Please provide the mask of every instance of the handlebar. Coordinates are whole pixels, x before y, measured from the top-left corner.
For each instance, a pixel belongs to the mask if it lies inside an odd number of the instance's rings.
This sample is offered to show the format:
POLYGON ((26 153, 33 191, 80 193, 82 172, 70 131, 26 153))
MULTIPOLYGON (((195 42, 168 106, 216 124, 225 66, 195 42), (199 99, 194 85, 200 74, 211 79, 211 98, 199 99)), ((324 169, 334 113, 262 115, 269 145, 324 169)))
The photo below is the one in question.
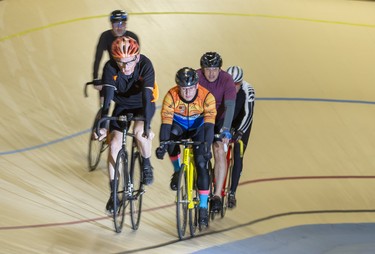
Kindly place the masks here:
POLYGON ((87 88, 89 85, 93 85, 95 83, 92 81, 88 82, 87 82, 84 87, 84 96, 87 97, 88 97, 87 88))
MULTIPOLYGON (((239 142, 240 148, 240 156, 242 159, 243 155, 243 142, 241 139, 237 141, 238 144, 239 142)), ((228 145, 226 144, 224 144, 224 151, 227 152, 228 150, 228 145)), ((231 139, 230 138, 229 143, 235 143, 237 142, 235 140, 231 139)), ((220 138, 220 134, 215 134, 214 137, 216 138, 220 138)))
POLYGON ((95 130, 97 135, 100 136, 99 134, 100 134, 99 132, 101 124, 105 121, 116 121, 123 122, 140 121, 145 121, 145 118, 143 117, 135 116, 131 113, 128 113, 128 114, 115 117, 111 116, 105 116, 100 119, 96 124, 96 130, 95 130))
POLYGON ((182 145, 186 147, 190 145, 199 145, 203 144, 206 145, 208 144, 204 141, 193 141, 189 139, 183 139, 179 140, 174 140, 160 141, 160 146, 168 145, 173 144, 182 145))

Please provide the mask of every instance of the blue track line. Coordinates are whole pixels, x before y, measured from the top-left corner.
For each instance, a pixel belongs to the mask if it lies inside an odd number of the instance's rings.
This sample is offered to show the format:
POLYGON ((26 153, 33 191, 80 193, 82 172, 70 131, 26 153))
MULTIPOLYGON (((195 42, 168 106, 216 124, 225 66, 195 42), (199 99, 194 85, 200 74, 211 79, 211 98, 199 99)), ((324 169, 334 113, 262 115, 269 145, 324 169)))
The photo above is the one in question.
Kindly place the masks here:
MULTIPOLYGON (((256 101, 296 101, 319 102, 342 103, 365 104, 369 104, 374 105, 375 101, 371 101, 351 100, 327 99, 319 98, 293 98, 273 97, 259 97, 261 98, 256 98, 256 101)), ((12 154, 20 153, 48 146, 57 143, 62 142, 81 135, 88 133, 91 129, 86 129, 86 130, 55 140, 42 144, 26 148, 21 149, 2 152, 0 152, 0 156, 12 154)), ((157 106, 158 109, 161 106, 157 106)))
POLYGON ((369 101, 351 100, 344 100, 332 99, 314 98, 287 98, 279 97, 281 98, 269 97, 264 97, 262 98, 256 98, 256 100, 271 101, 309 101, 324 102, 343 103, 365 104, 375 104, 375 101, 369 101))
POLYGON ((64 141, 87 133, 92 129, 86 129, 88 130, 81 131, 77 133, 55 140, 42 144, 26 148, 15 150, 10 151, 0 152, 0 156, 5 155, 20 153, 28 151, 33 150, 47 146, 64 141))

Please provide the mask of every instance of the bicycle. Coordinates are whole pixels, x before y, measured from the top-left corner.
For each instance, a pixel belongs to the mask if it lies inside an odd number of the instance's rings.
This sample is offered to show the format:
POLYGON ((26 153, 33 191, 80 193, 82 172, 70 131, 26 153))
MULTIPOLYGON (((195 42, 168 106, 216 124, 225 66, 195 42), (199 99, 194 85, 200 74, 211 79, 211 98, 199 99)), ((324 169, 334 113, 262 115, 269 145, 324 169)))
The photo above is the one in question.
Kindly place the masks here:
POLYGON ((192 141, 189 139, 184 139, 177 141, 172 141, 174 140, 160 142, 160 146, 174 144, 183 146, 183 158, 179 173, 179 177, 176 198, 176 212, 177 230, 178 236, 180 240, 184 238, 188 221, 189 221, 189 228, 191 237, 195 236, 197 227, 198 227, 201 232, 202 228, 202 225, 198 225, 199 203, 200 202, 199 197, 198 189, 196 183, 197 174, 194 161, 193 146, 198 145, 205 144, 205 142, 199 141, 192 141))
POLYGON ((132 229, 136 231, 139 227, 141 216, 143 195, 145 192, 142 176, 142 164, 140 152, 138 150, 136 139, 133 133, 128 132, 131 121, 144 121, 144 117, 134 117, 133 114, 129 114, 116 117, 102 117, 98 122, 96 126, 96 133, 99 134, 99 128, 104 121, 118 121, 124 123, 124 127, 122 131, 122 145, 120 150, 118 153, 115 166, 114 187, 113 196, 114 206, 113 219, 116 233, 120 233, 122 229, 125 217, 125 212, 126 206, 130 205, 130 213, 132 229), (127 144, 127 136, 132 138, 131 150, 130 167, 129 166, 127 144))
MULTIPOLYGON (((100 108, 95 116, 94 122, 93 122, 91 131, 90 133, 88 151, 88 167, 90 172, 95 170, 100 162, 101 156, 102 153, 108 148, 108 144, 106 138, 102 140, 95 139, 92 134, 93 134, 92 131, 95 130, 96 124, 99 119, 100 119, 101 115, 101 108, 100 108)), ((87 82, 84 87, 84 96, 88 98, 88 94, 87 89, 89 85, 94 85, 93 81, 89 82, 87 82)))
MULTIPOLYGON (((234 155, 233 157, 235 141, 231 139, 228 145, 224 145, 224 149, 226 152, 226 171, 223 186, 221 193, 221 197, 222 207, 220 212, 221 218, 225 217, 226 211, 228 207, 228 197, 230 190, 231 186, 231 182, 232 172, 234 164, 234 155)), ((211 186, 211 190, 214 190, 215 186, 214 174, 214 170, 210 162, 211 167, 210 168, 210 172, 213 177, 210 178, 212 179, 211 186)), ((243 144, 242 139, 238 141, 240 148, 240 156, 243 157, 243 144)), ((218 212, 211 211, 211 208, 210 210, 210 216, 211 220, 214 220, 217 213, 218 212)), ((211 196, 213 195, 211 192, 211 196)))

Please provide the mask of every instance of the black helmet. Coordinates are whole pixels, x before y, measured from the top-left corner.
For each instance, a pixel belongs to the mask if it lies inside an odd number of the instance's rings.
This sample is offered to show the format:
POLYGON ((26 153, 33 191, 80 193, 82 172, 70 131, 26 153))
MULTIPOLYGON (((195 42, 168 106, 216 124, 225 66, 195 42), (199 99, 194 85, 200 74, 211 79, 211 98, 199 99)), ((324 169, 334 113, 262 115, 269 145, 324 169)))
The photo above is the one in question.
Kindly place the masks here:
POLYGON ((176 82, 178 86, 183 87, 188 87, 193 86, 197 84, 199 79, 197 72, 193 69, 189 67, 185 67, 181 69, 176 73, 175 83, 176 82))
POLYGON ((222 59, 220 55, 218 53, 214 52, 206 52, 201 58, 200 62, 201 68, 219 67, 219 69, 222 65, 222 59))
POLYGON ((111 13, 110 18, 111 23, 123 21, 127 21, 128 14, 126 14, 128 13, 122 10, 116 10, 111 13))

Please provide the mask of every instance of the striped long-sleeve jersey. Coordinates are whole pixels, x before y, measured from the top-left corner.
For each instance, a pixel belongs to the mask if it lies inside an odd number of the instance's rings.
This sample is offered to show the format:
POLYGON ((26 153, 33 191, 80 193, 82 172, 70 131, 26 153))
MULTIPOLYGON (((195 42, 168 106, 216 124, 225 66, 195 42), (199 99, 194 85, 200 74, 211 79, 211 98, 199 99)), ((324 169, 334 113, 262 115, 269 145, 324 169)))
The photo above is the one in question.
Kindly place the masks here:
POLYGON ((253 119, 254 108, 255 100, 255 90, 250 84, 245 81, 243 81, 240 89, 237 94, 235 110, 234 117, 232 123, 232 128, 237 131, 239 130, 244 133, 248 130, 252 123, 253 119))

